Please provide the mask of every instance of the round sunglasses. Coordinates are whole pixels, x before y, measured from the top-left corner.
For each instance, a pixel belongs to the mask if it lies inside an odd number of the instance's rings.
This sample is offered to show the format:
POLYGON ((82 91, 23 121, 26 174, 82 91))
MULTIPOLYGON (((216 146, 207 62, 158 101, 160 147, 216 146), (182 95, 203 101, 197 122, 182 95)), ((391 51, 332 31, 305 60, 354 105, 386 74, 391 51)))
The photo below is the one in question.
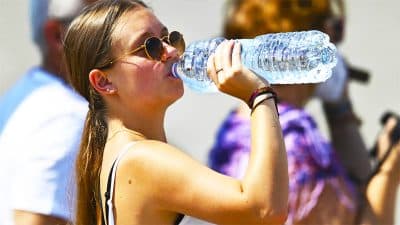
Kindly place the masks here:
POLYGON ((176 31, 171 31, 168 35, 161 38, 154 36, 147 38, 142 45, 135 49, 126 53, 121 56, 116 58, 108 63, 105 67, 111 66, 112 64, 121 59, 127 56, 135 53, 139 51, 144 49, 145 52, 147 57, 148 58, 152 60, 161 61, 162 57, 163 56, 165 52, 165 48, 163 44, 163 42, 164 42, 178 50, 179 55, 183 54, 183 53, 185 49, 185 42, 183 36, 180 32, 176 31))

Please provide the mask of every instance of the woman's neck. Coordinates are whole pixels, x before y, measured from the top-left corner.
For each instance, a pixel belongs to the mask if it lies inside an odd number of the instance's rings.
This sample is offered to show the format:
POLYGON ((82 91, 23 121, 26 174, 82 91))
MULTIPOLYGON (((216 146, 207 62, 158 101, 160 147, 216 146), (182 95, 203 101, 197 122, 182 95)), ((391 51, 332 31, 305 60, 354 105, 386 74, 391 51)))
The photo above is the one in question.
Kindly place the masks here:
POLYGON ((118 135, 124 135, 136 140, 148 139, 161 141, 166 142, 166 138, 165 131, 163 126, 163 122, 158 122, 154 120, 149 119, 149 120, 141 118, 141 119, 127 121, 123 121, 119 119, 113 118, 108 119, 108 140, 118 135))

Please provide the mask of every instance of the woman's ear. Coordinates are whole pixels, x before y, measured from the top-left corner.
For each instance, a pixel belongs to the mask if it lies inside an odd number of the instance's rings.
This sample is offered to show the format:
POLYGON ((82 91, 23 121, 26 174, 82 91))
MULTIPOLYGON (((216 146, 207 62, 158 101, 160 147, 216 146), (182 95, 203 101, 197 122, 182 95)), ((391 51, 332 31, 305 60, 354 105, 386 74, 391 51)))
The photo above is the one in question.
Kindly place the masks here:
POLYGON ((94 89, 100 93, 101 94, 108 95, 116 93, 116 89, 112 82, 108 79, 106 74, 102 71, 98 69, 94 69, 90 71, 89 76, 89 80, 94 89))

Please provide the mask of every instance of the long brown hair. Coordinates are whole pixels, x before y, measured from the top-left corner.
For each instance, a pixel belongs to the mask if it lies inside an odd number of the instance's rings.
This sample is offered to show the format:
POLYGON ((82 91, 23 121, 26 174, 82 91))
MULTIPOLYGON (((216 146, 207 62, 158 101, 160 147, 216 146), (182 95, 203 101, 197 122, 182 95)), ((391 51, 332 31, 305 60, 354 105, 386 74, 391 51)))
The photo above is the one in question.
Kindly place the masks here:
POLYGON ((142 1, 136 0, 100 0, 86 8, 71 24, 65 36, 64 47, 65 56, 71 85, 89 102, 89 110, 86 119, 79 152, 77 157, 76 164, 77 197, 76 208, 76 216, 75 221, 76 225, 90 225, 101 224, 102 218, 100 191, 100 185, 99 181, 104 148, 107 138, 108 130, 106 116, 107 111, 103 100, 99 93, 90 85, 88 75, 92 69, 99 68, 103 68, 113 58, 111 47, 113 43, 112 34, 120 18, 127 12, 138 7, 143 7, 148 8, 142 1))

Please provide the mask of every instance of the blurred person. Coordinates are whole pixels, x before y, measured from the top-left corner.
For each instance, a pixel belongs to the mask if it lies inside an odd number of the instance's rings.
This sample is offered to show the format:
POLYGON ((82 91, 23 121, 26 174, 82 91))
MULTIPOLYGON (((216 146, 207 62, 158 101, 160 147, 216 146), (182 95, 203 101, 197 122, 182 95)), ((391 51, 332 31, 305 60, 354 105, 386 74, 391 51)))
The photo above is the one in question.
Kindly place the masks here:
MULTIPOLYGON (((369 153, 360 132, 361 121, 353 108, 353 104, 349 95, 349 81, 354 80, 363 82, 367 82, 369 78, 368 72, 350 65, 338 48, 337 55, 337 63, 332 72, 332 76, 326 81, 317 85, 315 93, 317 98, 322 101, 323 110, 329 129, 332 144, 340 160, 343 164, 352 180, 356 182, 361 186, 367 182, 368 176, 372 169, 369 160, 369 153)), ((313 27, 328 34, 332 42, 337 46, 343 41, 344 37, 346 21, 346 15, 345 4, 343 0, 329 0, 329 10, 321 23, 320 27, 313 27)))
POLYGON ((0 99, 0 151, 2 155, 0 159, 0 194, 2 201, 0 205, 0 224, 7 225, 66 224, 72 216, 70 199, 73 192, 72 183, 73 165, 78 149, 88 103, 76 93, 72 89, 66 82, 66 71, 62 53, 63 49, 62 40, 68 24, 78 13, 86 3, 79 0, 30 0, 29 4, 32 39, 39 49, 41 58, 41 64, 31 69, 12 87, 0 99))
POLYGON ((286 220, 288 185, 286 156, 273 93, 267 81, 260 78, 242 65, 240 57, 240 44, 230 41, 223 42, 208 62, 208 73, 222 92, 245 101, 258 89, 267 89, 271 91, 259 95, 251 116, 253 145, 250 154, 254 160, 248 164, 243 180, 236 179, 216 172, 187 156, 183 151, 168 143, 164 127, 165 113, 169 106, 182 97, 184 91, 182 81, 172 75, 171 68, 185 48, 183 36, 177 31, 170 32, 143 2, 132 0, 100 0, 87 9, 71 23, 64 41, 67 65, 72 85, 89 103, 89 111, 86 118, 83 137, 76 163, 77 189, 77 225, 100 224, 114 225, 147 224, 259 224, 281 224, 286 220))
MULTIPOLYGON (((369 182, 368 186, 364 187, 371 170, 368 154, 358 129, 359 122, 352 109, 345 81, 339 98, 329 102, 328 114, 334 146, 326 140, 318 129, 316 122, 304 109, 305 105, 315 94, 316 84, 272 85, 279 97, 278 109, 286 147, 289 167, 289 214, 286 224, 393 224, 395 200, 398 185, 400 169, 398 165, 399 151, 399 143, 394 148, 390 155, 392 160, 385 161, 384 165, 391 169, 379 171, 369 182), (346 154, 350 155, 349 159, 338 157, 346 154), (344 146, 342 150, 336 150, 336 146, 344 146)), ((325 0, 314 1, 242 0, 228 1, 224 30, 224 36, 230 39, 249 38, 268 33, 297 31, 314 29, 325 31, 327 24, 332 17, 333 11, 342 2, 325 0)), ((241 178, 249 160, 248 150, 251 146, 249 120, 249 110, 247 105, 241 104, 231 111, 221 126, 217 136, 216 142, 209 154, 209 163, 211 168, 217 171, 234 177, 241 178)), ((383 129, 384 136, 388 136, 393 125, 389 128, 383 129)), ((339 39, 332 38, 335 42, 339 39)))

